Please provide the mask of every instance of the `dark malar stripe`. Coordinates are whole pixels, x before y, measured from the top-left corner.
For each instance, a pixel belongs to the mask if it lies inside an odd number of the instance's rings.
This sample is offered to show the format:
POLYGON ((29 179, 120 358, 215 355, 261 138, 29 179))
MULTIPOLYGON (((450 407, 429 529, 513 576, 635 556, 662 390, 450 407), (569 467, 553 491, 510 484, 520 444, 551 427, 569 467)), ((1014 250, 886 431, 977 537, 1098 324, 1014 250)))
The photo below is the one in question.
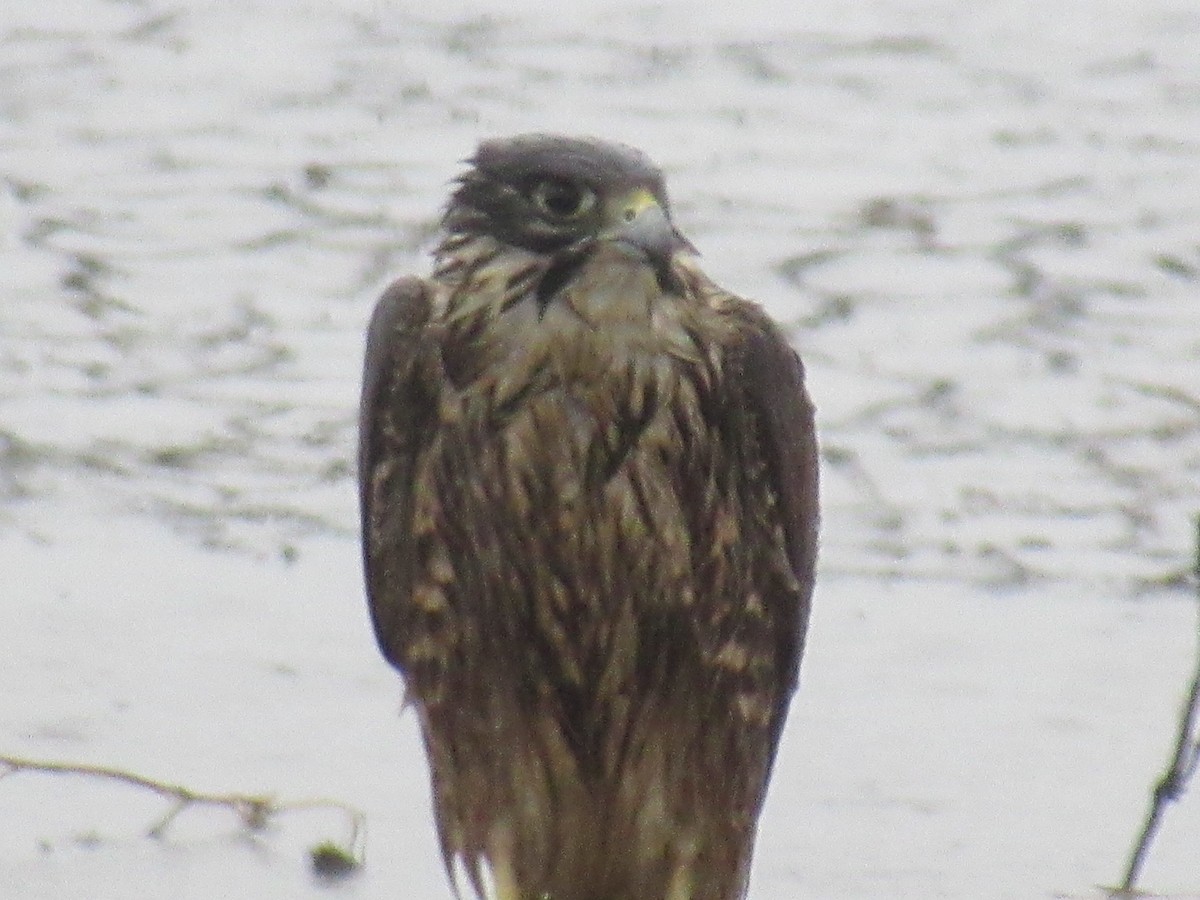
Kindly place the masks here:
POLYGON ((589 242, 580 247, 572 247, 556 254, 540 280, 536 293, 536 300, 539 312, 539 319, 545 316, 545 312, 559 290, 567 284, 586 261, 594 248, 594 243, 589 242))
POLYGON ((535 263, 531 263, 516 270, 510 275, 505 284, 505 296, 500 305, 500 314, 506 313, 527 298, 534 282, 543 269, 542 265, 535 263))

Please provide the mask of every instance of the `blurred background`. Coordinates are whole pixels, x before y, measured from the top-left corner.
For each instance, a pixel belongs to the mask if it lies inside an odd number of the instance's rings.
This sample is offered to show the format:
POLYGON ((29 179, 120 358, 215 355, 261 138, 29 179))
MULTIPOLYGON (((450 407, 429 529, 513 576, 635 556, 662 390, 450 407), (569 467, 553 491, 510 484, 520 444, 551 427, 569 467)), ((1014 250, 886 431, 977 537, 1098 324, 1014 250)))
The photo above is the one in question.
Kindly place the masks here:
MULTIPOLYGON (((342 829, 337 817, 293 816, 251 841, 220 810, 184 815, 165 843, 142 838, 162 803, 129 788, 22 773, 0 781, 0 873, 21 897, 445 897, 415 725, 369 635, 359 573, 352 446, 363 330, 375 295, 391 276, 424 272, 447 186, 480 138, 534 130, 596 135, 641 146, 665 168, 677 220, 719 284, 763 303, 789 330, 808 367, 823 443, 824 528, 816 623, 761 837, 752 897, 1084 897, 1118 876, 1155 770, 1165 758, 1195 634, 1187 573, 1200 481, 1200 10, 1184 0, 964 4, 961 0, 785 3, 588 2, 552 9, 531 2, 410 4, 343 0, 50 0, 0 9, 0 685, 0 753, 120 766, 201 789, 340 797, 365 809, 369 823, 368 863, 359 877, 329 888, 310 879, 303 848, 342 829)), ((1150 888, 1200 893, 1194 850, 1200 800, 1182 804, 1146 872, 1150 888)))

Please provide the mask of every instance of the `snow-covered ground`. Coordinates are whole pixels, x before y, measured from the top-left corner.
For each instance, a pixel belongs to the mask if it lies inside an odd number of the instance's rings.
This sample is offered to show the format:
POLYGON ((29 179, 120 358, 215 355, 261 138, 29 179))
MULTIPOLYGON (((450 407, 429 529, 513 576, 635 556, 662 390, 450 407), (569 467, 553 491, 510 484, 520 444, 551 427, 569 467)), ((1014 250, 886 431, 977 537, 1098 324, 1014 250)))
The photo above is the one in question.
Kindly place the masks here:
MULTIPOLYGON (((754 898, 1089 898, 1117 878, 1169 742, 1195 639, 1195 603, 1183 583, 1200 496, 1200 12, 1189 0, 770 2, 588 2, 554 12, 528 0, 412 6, 368 0, 49 0, 0 10, 0 753, 116 766, 202 790, 330 797, 360 806, 368 816, 367 864, 359 877, 332 887, 311 880, 304 848, 345 831, 336 813, 292 813, 252 843, 218 810, 185 814, 162 843, 141 838, 164 804, 131 788, 25 773, 0 781, 0 895, 23 898, 449 897, 436 852, 416 727, 370 637, 360 583, 351 457, 361 340, 373 293, 387 276, 422 270, 445 187, 480 137, 533 129, 598 134, 642 146, 666 168, 678 219, 720 283, 761 301, 790 327, 808 365, 824 442, 825 523, 817 608, 808 658, 761 829, 754 898)), ((1145 886, 1175 896, 1200 895, 1200 795, 1173 807, 1146 869, 1145 886)))

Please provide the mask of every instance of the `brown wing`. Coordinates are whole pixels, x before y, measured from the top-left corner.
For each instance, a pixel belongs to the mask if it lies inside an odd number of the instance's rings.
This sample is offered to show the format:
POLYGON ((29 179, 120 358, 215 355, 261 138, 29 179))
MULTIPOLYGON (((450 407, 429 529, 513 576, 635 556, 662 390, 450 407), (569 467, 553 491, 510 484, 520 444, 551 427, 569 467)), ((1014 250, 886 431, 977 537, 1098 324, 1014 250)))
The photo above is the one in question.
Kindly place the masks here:
POLYGON ((789 676, 788 690, 782 698, 776 728, 780 730, 788 696, 796 686, 811 604, 818 539, 818 452, 813 407, 805 387, 803 363, 775 324, 757 307, 747 303, 743 311, 748 326, 738 351, 745 399, 752 420, 756 422, 762 459, 783 530, 787 558, 800 589, 800 601, 797 605, 795 591, 777 591, 777 596, 764 596, 764 602, 774 607, 774 620, 787 625, 778 629, 776 645, 783 671, 789 676))
POLYGON ((387 660, 400 667, 399 649, 405 611, 411 592, 415 562, 412 539, 413 474, 418 457, 430 441, 437 414, 439 378, 436 348, 427 331, 431 305, 427 286, 417 278, 405 278, 392 283, 376 304, 367 335, 359 424, 358 472, 364 565, 368 598, 377 640, 387 660))

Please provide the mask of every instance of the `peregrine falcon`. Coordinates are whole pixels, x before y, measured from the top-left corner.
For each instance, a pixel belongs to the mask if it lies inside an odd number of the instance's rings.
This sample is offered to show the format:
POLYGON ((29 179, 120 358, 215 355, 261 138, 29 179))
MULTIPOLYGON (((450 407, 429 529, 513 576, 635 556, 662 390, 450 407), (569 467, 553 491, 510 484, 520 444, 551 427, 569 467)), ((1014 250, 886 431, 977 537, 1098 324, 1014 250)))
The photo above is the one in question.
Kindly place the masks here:
POLYGON ((368 328, 360 417, 359 475, 366 588, 381 653, 402 673, 424 737, 442 855, 457 890, 496 900, 739 900, 745 896, 757 822, 805 644, 817 544, 817 444, 802 363, 761 307, 722 290, 701 272, 694 248, 674 225, 661 171, 638 149, 593 139, 534 134, 482 142, 450 194, 430 278, 401 278, 383 292, 368 328))

